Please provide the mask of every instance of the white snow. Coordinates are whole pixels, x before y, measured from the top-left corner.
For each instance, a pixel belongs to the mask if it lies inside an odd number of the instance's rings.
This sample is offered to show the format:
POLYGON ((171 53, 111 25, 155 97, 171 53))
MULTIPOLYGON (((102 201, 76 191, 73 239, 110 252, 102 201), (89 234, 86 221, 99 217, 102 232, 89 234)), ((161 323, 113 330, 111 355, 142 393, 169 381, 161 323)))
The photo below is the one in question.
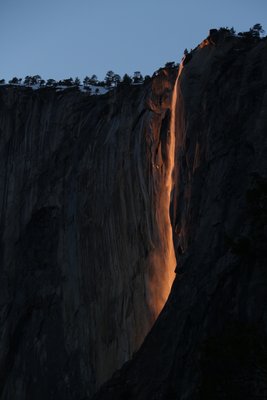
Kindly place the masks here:
MULTIPOLYGON (((23 83, 19 83, 15 84, 6 82, 7 83, 0 83, 0 86, 14 86, 25 87, 30 88, 35 91, 40 89, 47 88, 53 88, 57 91, 55 92, 60 92, 69 89, 75 88, 76 86, 71 86, 59 85, 53 86, 55 85, 41 85, 40 82, 37 83, 33 85, 26 85, 23 83)), ((117 86, 106 87, 102 86, 92 85, 91 84, 87 86, 81 84, 77 87, 82 93, 86 93, 89 95, 104 95, 108 92, 115 89, 116 87, 117 86)), ((137 83, 132 82, 131 85, 142 85, 142 82, 135 82, 137 83)))
MULTIPOLYGON (((6 82, 4 83, 0 83, 0 86, 7 86, 24 87, 28 87, 35 91, 46 87, 55 88, 56 92, 58 92, 73 88, 76 86, 67 86, 59 85, 55 86, 51 85, 48 86, 44 85, 40 85, 40 83, 37 83, 33 85, 26 85, 22 83, 19 83, 15 84, 6 82)), ((79 85, 79 90, 84 93, 86 93, 89 95, 103 95, 110 91, 110 90, 114 88, 109 88, 101 86, 91 85, 86 86, 82 85, 79 85)))
MULTIPOLYGON (((106 94, 109 90, 108 88, 100 86, 90 85, 89 86, 91 90, 91 94, 101 95, 106 94)), ((85 87, 83 86, 82 85, 83 89, 82 90, 80 86, 80 89, 82 91, 87 91, 85 87)))

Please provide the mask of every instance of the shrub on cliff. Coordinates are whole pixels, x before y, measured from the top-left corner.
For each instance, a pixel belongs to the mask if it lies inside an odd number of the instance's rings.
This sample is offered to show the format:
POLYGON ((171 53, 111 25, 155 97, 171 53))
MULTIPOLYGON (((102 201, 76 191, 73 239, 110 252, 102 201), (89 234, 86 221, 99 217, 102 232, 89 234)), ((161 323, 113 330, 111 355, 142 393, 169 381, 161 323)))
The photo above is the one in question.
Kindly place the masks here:
POLYGON ((221 27, 219 30, 220 33, 230 34, 231 35, 235 35, 236 32, 235 31, 233 27, 231 28, 225 27, 221 27))
POLYGON ((144 79, 144 81, 145 83, 151 80, 151 77, 148 75, 146 75, 144 79))
POLYGON ((106 75, 104 80, 107 87, 109 87, 113 86, 114 79, 115 73, 111 70, 109 70, 106 74, 106 75))
POLYGON ((258 23, 256 24, 251 28, 250 27, 250 31, 253 37, 257 37, 258 38, 266 32, 263 29, 261 24, 259 23, 258 23))
POLYGON ((40 84, 42 80, 40 75, 36 75, 32 76, 26 76, 24 80, 24 85, 28 86, 37 85, 35 84, 40 84))
POLYGON ((166 68, 175 68, 175 66, 176 66, 174 61, 172 62, 166 62, 165 67, 166 68))
POLYGON ((143 83, 143 77, 140 71, 135 71, 134 74, 133 79, 133 83, 135 84, 139 84, 143 83))
POLYGON ((263 29, 261 24, 260 23, 256 23, 249 31, 241 32, 239 32, 238 35, 239 36, 243 37, 249 40, 250 39, 259 39, 263 36, 265 32, 263 29))
POLYGON ((97 85, 98 81, 98 79, 96 75, 94 73, 89 80, 89 83, 92 85, 97 85))
POLYGON ((53 79, 48 79, 46 83, 46 86, 56 86, 57 82, 53 79))
POLYGON ((131 77, 127 74, 126 73, 123 77, 121 84, 124 85, 131 85, 132 81, 131 77))
POLYGON ((62 80, 61 79, 58 83, 59 86, 69 86, 69 87, 74 85, 73 77, 72 79, 70 76, 70 78, 62 80))
POLYGON ((17 77, 13 77, 10 81, 9 79, 9 83, 12 84, 18 84, 19 83, 19 79, 17 77))

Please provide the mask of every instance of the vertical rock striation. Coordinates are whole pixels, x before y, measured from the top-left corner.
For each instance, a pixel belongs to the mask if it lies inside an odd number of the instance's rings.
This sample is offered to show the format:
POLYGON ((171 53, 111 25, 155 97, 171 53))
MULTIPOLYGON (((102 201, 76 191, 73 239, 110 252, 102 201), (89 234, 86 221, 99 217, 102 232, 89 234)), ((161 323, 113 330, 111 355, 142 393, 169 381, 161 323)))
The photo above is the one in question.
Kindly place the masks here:
POLYGON ((265 399, 267 395, 267 209, 267 39, 261 40, 227 36, 222 34, 206 40, 185 59, 177 85, 177 101, 175 125, 176 136, 175 187, 171 214, 174 233, 174 241, 178 265, 176 278, 166 305, 141 348, 130 363, 124 366, 98 393, 96 400, 118 399, 168 399, 193 400, 265 399))
POLYGON ((168 156, 171 97, 173 85, 172 72, 163 71, 151 83, 137 87, 123 87, 105 96, 93 97, 71 89, 60 93, 49 87, 36 91, 26 88, 4 87, 0 88, 0 188, 1 210, 0 233, 1 279, 0 302, 0 398, 7 400, 85 399, 92 395, 99 386, 137 350, 158 314, 162 305, 162 292, 164 288, 164 301, 168 294, 164 286, 170 284, 165 271, 165 247, 170 244, 163 242, 162 229, 169 229, 162 225, 161 211, 166 205, 158 195, 166 189, 166 177, 172 173, 168 156))
POLYGON ((1 205, 0 234, 0 398, 6 400, 89 399, 101 385, 141 347, 130 362, 125 364, 95 396, 97 400, 126 399, 147 400, 265 399, 267 391, 267 254, 266 250, 267 228, 267 52, 266 39, 232 37, 225 32, 214 33, 184 59, 173 90, 175 70, 163 70, 150 83, 137 87, 122 87, 106 96, 92 97, 71 89, 61 93, 49 87, 36 91, 26 88, 0 87, 0 195, 1 205), (177 258, 176 278, 166 305, 160 313, 170 289, 177 258), (157 317, 156 323, 142 344, 143 340, 157 317))

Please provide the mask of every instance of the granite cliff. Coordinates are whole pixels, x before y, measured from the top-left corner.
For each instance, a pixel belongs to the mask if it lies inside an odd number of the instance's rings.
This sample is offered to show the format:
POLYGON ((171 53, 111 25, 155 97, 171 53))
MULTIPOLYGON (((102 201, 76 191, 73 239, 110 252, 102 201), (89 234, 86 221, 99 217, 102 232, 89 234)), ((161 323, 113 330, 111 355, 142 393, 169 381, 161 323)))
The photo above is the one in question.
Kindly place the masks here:
POLYGON ((171 211, 173 227, 173 235, 177 261, 176 277, 167 303, 141 348, 132 361, 115 374, 112 380, 103 387, 95 398, 99 400, 116 399, 193 400, 267 399, 267 159, 267 40, 249 40, 222 34, 214 33, 184 59, 175 88, 177 92, 175 127, 176 151, 174 188, 171 211))
POLYGON ((104 96, 88 96, 72 89, 62 92, 47 87, 34 92, 29 88, 2 87, 0 91, 0 185, 1 211, 0 234, 1 280, 0 303, 0 399, 89 399, 103 383, 113 376, 95 395, 96 400, 127 399, 265 399, 267 395, 267 274, 266 266, 267 210, 267 44, 266 40, 230 36, 224 33, 214 33, 184 59, 179 69, 163 70, 144 86, 122 87, 104 96), (177 259, 176 277, 169 295, 177 259))
POLYGON ((26 87, 5 86, 0 89, 0 172, 1 223, 0 228, 1 282, 0 399, 79 399, 88 397, 120 367, 126 362, 139 347, 167 299, 174 276, 175 264, 169 265, 168 255, 173 247, 168 209, 170 191, 165 188, 173 170, 169 158, 170 134, 170 109, 175 70, 161 72, 154 80, 142 86, 126 86, 102 96, 89 96, 74 89, 58 91, 50 87, 34 91, 26 87))

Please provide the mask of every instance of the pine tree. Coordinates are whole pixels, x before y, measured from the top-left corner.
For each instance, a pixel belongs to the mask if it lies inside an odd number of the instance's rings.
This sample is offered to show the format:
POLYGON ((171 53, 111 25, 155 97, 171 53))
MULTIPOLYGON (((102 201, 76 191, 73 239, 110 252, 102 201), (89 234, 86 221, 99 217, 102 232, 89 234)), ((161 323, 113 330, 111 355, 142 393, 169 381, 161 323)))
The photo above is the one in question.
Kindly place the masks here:
POLYGON ((90 79, 90 84, 95 85, 98 83, 98 79, 96 75, 94 74, 93 74, 90 79))
POLYGON ((139 83, 143 83, 143 77, 140 71, 135 71, 134 74, 133 79, 133 83, 137 84, 137 83, 141 84, 139 83))
POLYGON ((48 79, 46 83, 46 86, 55 86, 56 85, 56 81, 53 79, 48 79))
POLYGON ((24 80, 24 85, 29 86, 32 84, 32 77, 30 76, 26 76, 24 80))
POLYGON ((113 81, 116 86, 119 86, 117 85, 121 82, 121 78, 119 74, 115 74, 113 78, 113 81))
POLYGON ((9 79, 9 83, 12 84, 18 84, 19 82, 18 78, 17 77, 13 77, 10 81, 9 79))
POLYGON ((90 82, 90 78, 87 76, 86 76, 83 81, 83 85, 85 86, 89 86, 90 82))
POLYGON ((114 81, 114 77, 115 73, 114 72, 110 70, 111 71, 108 71, 106 75, 104 80, 107 87, 111 87, 112 86, 114 81))
POLYGON ((125 85, 131 85, 132 81, 132 78, 127 74, 126 73, 123 77, 122 84, 125 85))
POLYGON ((257 37, 258 38, 266 32, 263 29, 261 24, 259 23, 258 23, 256 24, 251 28, 250 27, 250 31, 253 37, 257 37))

